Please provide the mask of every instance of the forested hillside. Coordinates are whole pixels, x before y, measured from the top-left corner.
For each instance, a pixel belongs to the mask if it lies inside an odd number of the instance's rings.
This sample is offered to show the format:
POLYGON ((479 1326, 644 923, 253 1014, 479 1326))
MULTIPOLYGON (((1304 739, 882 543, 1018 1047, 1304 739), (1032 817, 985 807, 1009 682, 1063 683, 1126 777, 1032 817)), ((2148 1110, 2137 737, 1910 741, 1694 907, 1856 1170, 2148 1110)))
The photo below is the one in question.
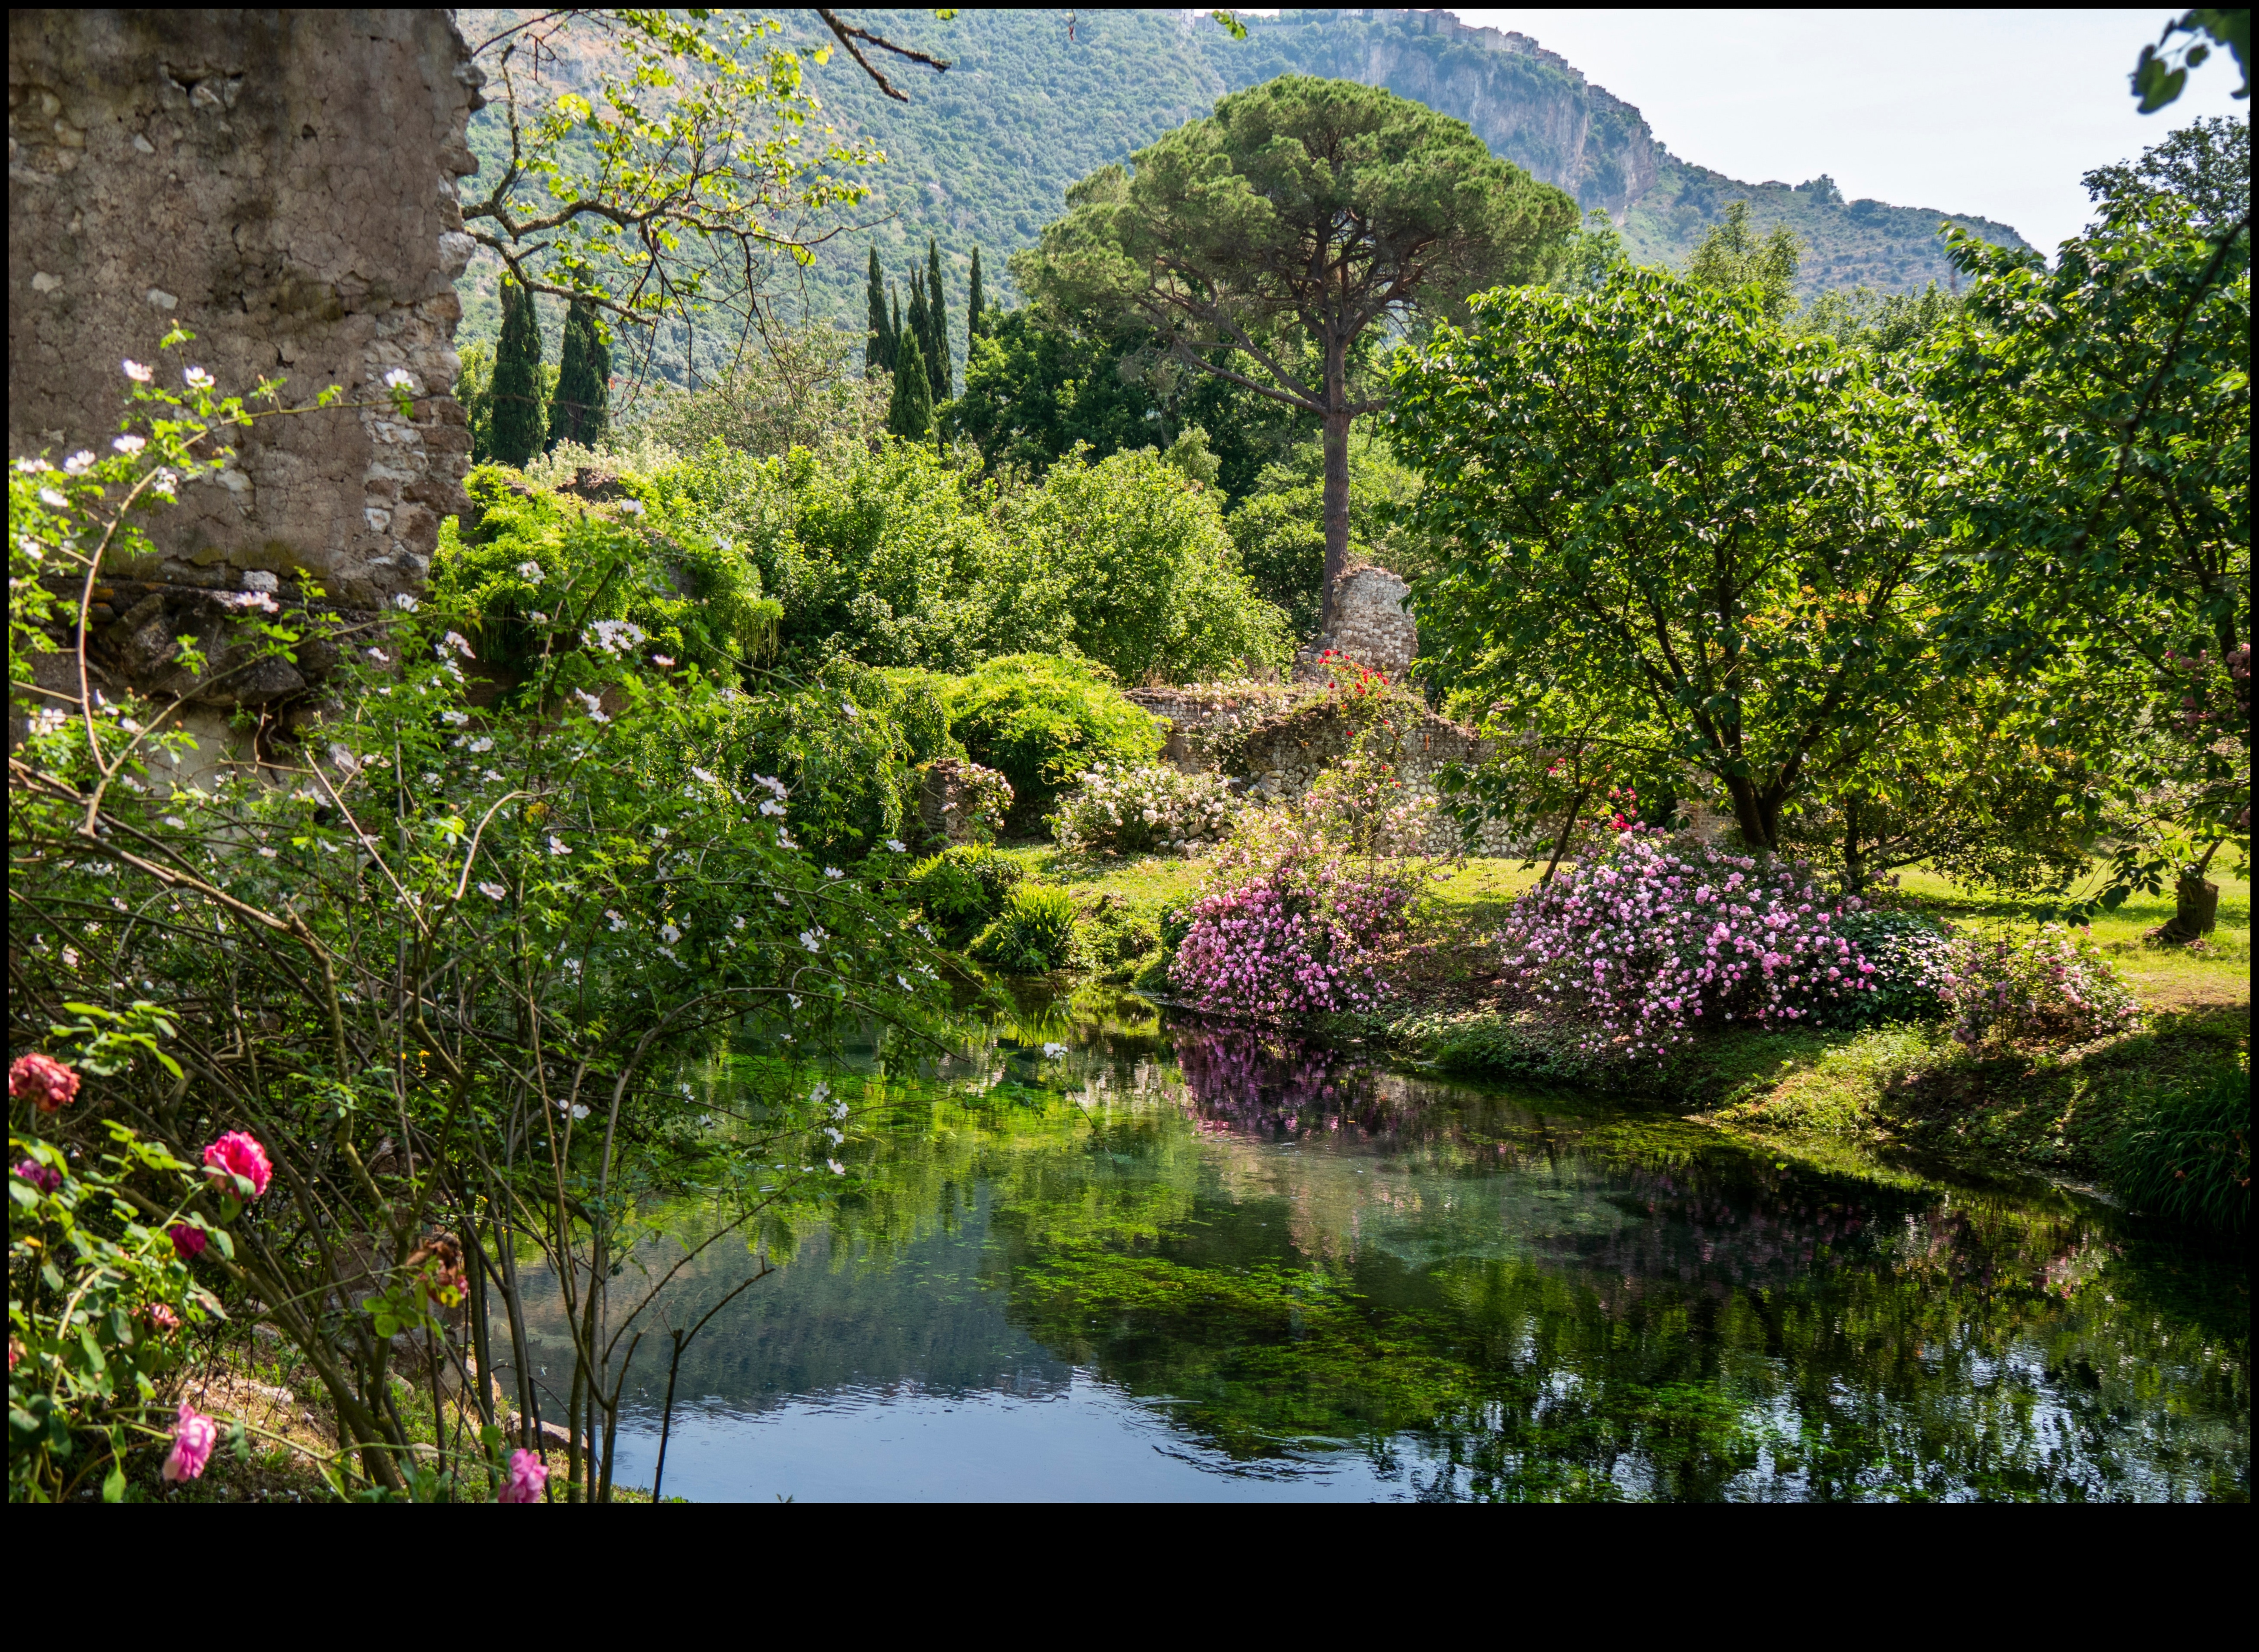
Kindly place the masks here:
MULTIPOLYGON (((1242 41, 1195 15, 1162 11, 963 11, 945 24, 923 9, 843 13, 951 63, 946 75, 896 62, 892 70, 913 101, 893 103, 843 54, 806 71, 840 132, 876 141, 888 159, 868 172, 873 193, 851 229, 818 249, 814 267, 777 278, 788 305, 859 326, 869 248, 898 279, 936 239, 948 278, 961 284, 974 246, 985 248, 991 294, 1015 303, 1004 260, 1060 212, 1068 184, 1208 110, 1219 96, 1291 71, 1376 83, 1466 120, 1495 152, 1619 219, 1635 258, 1680 266, 1726 206, 1745 197, 1760 231, 1785 222, 1808 245, 1798 286, 1807 295, 1859 283, 1890 292, 1949 279, 1936 226, 1947 217, 1992 241, 2020 244, 2013 228, 1933 206, 1843 201, 1831 182, 1746 184, 1673 155, 1653 138, 1637 109, 1590 82, 1570 63, 1523 36, 1467 28, 1441 13, 1300 11, 1251 19, 1242 41)), ((481 262, 465 275, 463 344, 492 341, 501 320, 493 267, 481 262)), ((566 30, 557 38, 563 56, 543 73, 575 88, 587 75, 575 53, 603 49, 598 31, 566 30)), ((498 103, 473 120, 472 146, 489 168, 507 152, 498 103)), ((778 10, 783 40, 811 52, 829 38, 810 11, 778 10)), ((465 33, 481 39, 502 12, 465 11, 465 33)))

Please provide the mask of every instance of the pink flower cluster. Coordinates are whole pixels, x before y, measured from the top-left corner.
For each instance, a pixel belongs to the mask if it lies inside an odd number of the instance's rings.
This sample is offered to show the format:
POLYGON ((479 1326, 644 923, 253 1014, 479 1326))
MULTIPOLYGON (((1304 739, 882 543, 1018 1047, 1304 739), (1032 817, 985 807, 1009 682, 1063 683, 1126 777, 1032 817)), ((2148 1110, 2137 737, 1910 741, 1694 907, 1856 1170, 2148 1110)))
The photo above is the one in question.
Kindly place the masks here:
POLYGON ((29 1098, 39 1112, 53 1114, 75 1100, 80 1086, 80 1076, 67 1065, 42 1053, 32 1052, 16 1058, 9 1068, 9 1089, 11 1100, 29 1098))
POLYGON ((1408 878, 1380 863, 1351 861, 1317 833, 1286 825, 1241 837, 1219 858, 1216 882, 1192 909, 1190 924, 1172 966, 1172 983, 1203 1011, 1237 1017, 1274 1021, 1306 1014, 1371 1009, 1386 994, 1377 965, 1382 948, 1402 935, 1412 900, 1408 878))
POLYGON ((503 1504, 526 1504, 540 1501, 549 1470, 533 1451, 518 1449, 513 1451, 509 1463, 507 1477, 497 1495, 497 1502, 503 1504))
POLYGON ((1588 1055, 1659 1057, 1698 1027, 1734 1022, 1789 1022, 1809 1018, 1829 1000, 1872 988, 1873 966, 1855 943, 1831 926, 1858 901, 1831 901, 1811 882, 1804 865, 1776 857, 1728 854, 1689 838, 1636 828, 1622 832, 1602 855, 1516 902, 1500 935, 1506 964, 1544 1009, 1590 1029, 1581 1046, 1588 1055))
POLYGON ((2030 937, 1963 937, 1955 944, 1942 994, 1956 1014, 1955 1039, 1971 1046, 1989 1035, 2016 1043, 2084 1043, 2133 1029, 2140 1023, 2140 1002, 2112 962, 2094 946, 2090 931, 2049 922, 2030 937))
POLYGON ((233 1178, 240 1177, 250 1183, 252 1198, 262 1197, 272 1176, 272 1166, 261 1143, 246 1132, 227 1132, 205 1149, 202 1157, 207 1172, 224 1192, 235 1192, 233 1178))
POLYGON ((218 1435, 214 1420, 195 1411, 187 1400, 182 1400, 178 1408, 172 1447, 161 1468, 161 1478, 168 1483, 196 1479, 203 1473, 218 1435))

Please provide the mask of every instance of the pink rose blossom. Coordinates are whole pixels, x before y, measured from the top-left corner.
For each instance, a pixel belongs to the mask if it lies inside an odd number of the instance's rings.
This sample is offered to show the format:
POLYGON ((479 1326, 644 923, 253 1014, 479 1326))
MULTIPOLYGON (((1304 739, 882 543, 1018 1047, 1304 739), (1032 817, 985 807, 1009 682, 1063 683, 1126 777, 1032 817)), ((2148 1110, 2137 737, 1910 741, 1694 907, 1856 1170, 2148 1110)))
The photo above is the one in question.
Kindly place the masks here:
POLYGON ((505 1504, 535 1503, 540 1500, 548 1471, 546 1466, 534 1452, 522 1449, 514 1451, 510 1456, 507 1480, 498 1494, 497 1501, 505 1504))
POLYGON ((205 1150, 203 1157, 208 1173, 222 1179, 241 1177, 251 1184, 251 1197, 257 1199, 267 1190, 273 1170, 261 1143, 246 1132, 228 1132, 205 1150))
POLYGON ((167 1482, 194 1480, 203 1475, 217 1440, 217 1427, 213 1419, 196 1412, 185 1399, 180 1405, 173 1436, 173 1445, 160 1472, 167 1482))
POLYGON ((80 1076, 67 1065, 42 1053, 33 1052, 19 1057, 10 1065, 9 1075, 11 1100, 29 1098, 39 1112, 53 1114, 75 1100, 80 1086, 80 1076))
POLYGON ((60 1186, 62 1178, 60 1171, 28 1158, 15 1165, 12 1174, 37 1188, 43 1193, 53 1193, 60 1186))
POLYGON ((183 1261, 193 1261, 203 1250, 208 1243, 208 1236, 203 1229, 186 1224, 178 1224, 168 1228, 167 1233, 178 1257, 183 1261))

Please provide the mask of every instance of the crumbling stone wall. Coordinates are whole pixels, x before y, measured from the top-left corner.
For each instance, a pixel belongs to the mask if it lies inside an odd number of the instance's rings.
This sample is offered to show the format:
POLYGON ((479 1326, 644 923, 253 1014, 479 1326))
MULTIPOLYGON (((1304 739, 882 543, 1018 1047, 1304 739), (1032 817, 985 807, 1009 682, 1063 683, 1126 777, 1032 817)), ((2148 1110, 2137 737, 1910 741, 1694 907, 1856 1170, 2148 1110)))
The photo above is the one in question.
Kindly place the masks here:
MULTIPOLYGON (((289 601, 303 568, 346 609, 370 609, 422 584, 443 517, 462 509, 469 432, 451 390, 459 364, 451 343, 460 310, 452 282, 469 259, 453 181, 477 167, 464 139, 481 79, 446 11, 397 10, 18 10, 9 15, 9 440, 11 457, 103 446, 117 431, 125 387, 120 360, 158 360, 157 340, 176 324, 197 337, 166 366, 202 365, 230 392, 280 374, 291 403, 337 384, 351 402, 383 402, 383 374, 404 367, 422 393, 409 420, 383 406, 332 409, 259 424, 238 443, 239 457, 218 478, 183 489, 179 505, 146 519, 158 553, 129 570, 96 619, 191 631, 213 591, 277 590, 289 601)), ((139 656, 130 637, 104 652, 125 668, 139 656)))
POLYGON ((1320 658, 1328 652, 1400 681, 1417 654, 1417 626, 1405 607, 1409 584, 1393 572, 1372 565, 1348 568, 1334 581, 1334 627, 1298 657, 1293 675, 1301 681, 1322 682, 1329 674, 1320 658))

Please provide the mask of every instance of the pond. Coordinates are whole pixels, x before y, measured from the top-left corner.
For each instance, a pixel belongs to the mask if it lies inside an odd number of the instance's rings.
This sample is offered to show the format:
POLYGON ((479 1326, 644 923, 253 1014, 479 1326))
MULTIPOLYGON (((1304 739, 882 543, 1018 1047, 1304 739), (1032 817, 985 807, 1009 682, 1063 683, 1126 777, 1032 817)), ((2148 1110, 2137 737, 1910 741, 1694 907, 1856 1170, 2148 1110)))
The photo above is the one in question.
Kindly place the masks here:
MULTIPOLYGON (((2248 1499, 2249 1486, 2249 1278, 2241 1250, 2193 1242, 2049 1186, 1971 1183, 1899 1166, 1787 1155, 1641 1105, 1442 1082, 1350 1051, 1172 1019, 1114 998, 1029 1002, 982 1055, 904 1074, 851 1058, 831 1078, 856 1106, 859 1189, 835 1208, 758 1247, 778 1268, 722 1310, 682 1357, 664 1490, 695 1499, 2248 1499)), ((666 1363, 645 1348, 629 1385, 618 1478, 650 1485, 666 1363)), ((686 1323, 745 1278, 757 1259, 734 1237, 703 1253, 675 1290, 673 1319, 686 1323)), ((721 1218, 685 1203, 636 1261, 663 1268, 721 1218)), ((532 1319, 557 1328, 536 1285, 532 1319)))

